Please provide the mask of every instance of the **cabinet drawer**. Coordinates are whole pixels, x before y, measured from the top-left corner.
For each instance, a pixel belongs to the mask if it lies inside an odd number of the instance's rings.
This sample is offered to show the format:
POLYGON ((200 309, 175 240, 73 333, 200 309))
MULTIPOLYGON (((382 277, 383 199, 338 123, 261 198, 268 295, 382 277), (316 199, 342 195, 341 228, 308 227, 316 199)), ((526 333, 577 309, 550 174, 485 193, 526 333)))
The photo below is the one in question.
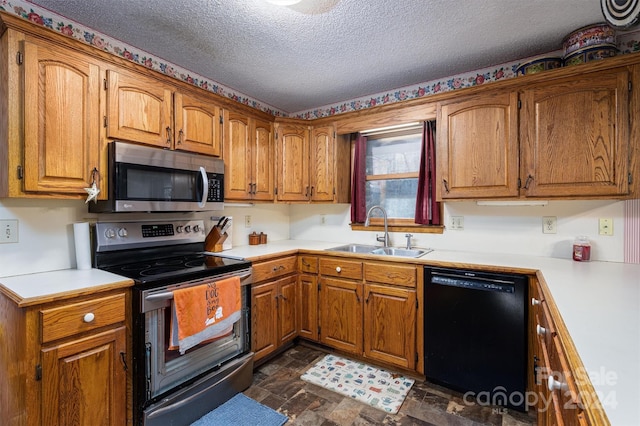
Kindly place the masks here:
POLYGON ((386 263, 364 263, 364 277, 367 282, 375 282, 389 284, 393 284, 412 288, 416 288, 416 267, 414 266, 398 265, 386 263))
POLYGON ((296 263, 297 257, 296 255, 258 263, 253 265, 253 279, 254 283, 275 278, 296 272, 296 263))
POLYGON ((299 271, 307 273, 317 274, 318 270, 318 261, 317 257, 313 256, 299 256, 299 271))
POLYGON ((337 258, 320 258, 320 275, 354 279, 362 279, 362 262, 346 260, 337 258))
POLYGON ((113 324, 120 323, 125 321, 125 293, 64 305, 48 309, 44 309, 40 311, 42 330, 42 343, 45 343, 77 334, 83 332, 89 331, 113 324))

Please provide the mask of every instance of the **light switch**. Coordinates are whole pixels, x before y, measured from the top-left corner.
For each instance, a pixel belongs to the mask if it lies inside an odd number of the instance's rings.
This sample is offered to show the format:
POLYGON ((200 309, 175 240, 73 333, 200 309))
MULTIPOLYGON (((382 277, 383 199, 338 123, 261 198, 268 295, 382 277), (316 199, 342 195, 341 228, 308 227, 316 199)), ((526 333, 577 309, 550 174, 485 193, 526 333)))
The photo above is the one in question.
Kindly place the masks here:
POLYGON ((612 236, 613 234, 613 219, 611 218, 600 218, 599 221, 599 234, 601 235, 612 236))

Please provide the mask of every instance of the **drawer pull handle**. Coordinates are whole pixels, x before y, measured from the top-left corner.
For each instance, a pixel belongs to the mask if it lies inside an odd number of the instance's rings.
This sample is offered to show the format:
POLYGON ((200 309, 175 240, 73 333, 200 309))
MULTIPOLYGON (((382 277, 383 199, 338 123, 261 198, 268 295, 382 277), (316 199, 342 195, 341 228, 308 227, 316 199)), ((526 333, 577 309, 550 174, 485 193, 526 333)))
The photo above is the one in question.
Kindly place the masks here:
POLYGON ((548 379, 547 386, 549 391, 560 390, 568 389, 567 388, 568 386, 564 383, 556 380, 553 376, 549 376, 548 379))
POLYGON ((536 333, 541 336, 543 336, 545 335, 547 331, 546 328, 545 328, 538 324, 536 327, 536 333))
POLYGON ((540 300, 536 299, 537 298, 532 298, 531 301, 531 305, 534 306, 540 305, 540 300))
POLYGON ((336 268, 336 272, 340 273, 341 271, 341 267, 339 266, 337 267, 336 268))
POLYGON ((95 315, 91 312, 84 315, 83 320, 86 323, 90 323, 95 320, 95 315))
POLYGON ((279 270, 285 269, 286 268, 282 265, 278 265, 280 266, 274 266, 273 268, 273 272, 275 272, 279 270))

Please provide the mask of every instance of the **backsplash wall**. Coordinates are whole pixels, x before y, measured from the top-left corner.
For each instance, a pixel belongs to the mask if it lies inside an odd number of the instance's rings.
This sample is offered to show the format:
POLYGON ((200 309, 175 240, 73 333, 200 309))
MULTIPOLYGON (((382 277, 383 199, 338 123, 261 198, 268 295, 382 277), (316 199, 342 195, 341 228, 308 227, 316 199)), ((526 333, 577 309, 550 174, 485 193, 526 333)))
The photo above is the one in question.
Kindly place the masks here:
MULTIPOLYGON (((292 204, 267 204, 227 206, 223 212, 214 212, 175 214, 121 214, 99 215, 88 213, 86 205, 80 200, 53 200, 1 199, 0 204, 0 219, 19 219, 19 242, 14 244, 0 244, 0 276, 7 276, 71 268, 75 267, 73 235, 73 223, 80 221, 135 220, 146 219, 153 220, 165 218, 188 219, 193 218, 204 219, 207 231, 214 225, 210 218, 221 214, 234 217, 232 238, 234 246, 248 245, 248 234, 254 231, 267 233, 269 242, 287 239, 326 241, 341 243, 354 242, 375 244, 375 232, 350 231, 350 206, 346 204, 292 204), (245 227, 245 216, 250 216, 251 227, 245 227), (324 215, 325 225, 321 224, 321 215, 324 215)), ((445 222, 452 216, 464 216, 464 229, 459 231, 445 230, 443 234, 414 234, 412 241, 415 246, 446 250, 480 251, 566 258, 570 258, 573 239, 578 235, 586 235, 592 240, 592 260, 624 262, 624 201, 552 201, 545 207, 520 206, 516 207, 477 206, 474 202, 445 203, 445 222), (602 217, 614 218, 614 236, 598 236, 598 220, 602 217), (558 232, 554 234, 542 234, 542 216, 556 216, 558 232)), ((406 240, 403 233, 391 233, 391 243, 396 246, 403 246, 406 240)))
MULTIPOLYGON (((444 205, 444 222, 449 223, 451 216, 464 216, 464 230, 444 230, 444 234, 413 234, 412 242, 414 246, 444 250, 476 251, 562 258, 571 258, 574 238, 579 235, 586 235, 592 242, 592 260, 624 262, 624 201, 550 201, 547 206, 479 206, 474 202, 449 202, 444 205), (614 222, 614 236, 598 236, 598 218, 612 218, 614 222), (557 216, 557 234, 542 234, 542 216, 557 216)), ((350 205, 291 205, 290 234, 292 239, 376 244, 375 232, 350 231, 350 205), (321 214, 325 219, 325 225, 321 225, 321 214)), ((390 233, 391 245, 404 247, 406 240, 405 233, 390 233)))

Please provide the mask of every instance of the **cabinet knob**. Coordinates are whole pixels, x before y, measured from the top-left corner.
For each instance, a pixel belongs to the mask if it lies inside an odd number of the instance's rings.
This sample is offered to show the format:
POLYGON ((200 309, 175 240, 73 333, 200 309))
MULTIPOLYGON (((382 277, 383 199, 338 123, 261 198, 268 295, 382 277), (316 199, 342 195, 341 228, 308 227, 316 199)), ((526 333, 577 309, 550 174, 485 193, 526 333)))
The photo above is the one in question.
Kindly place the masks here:
POLYGON ((541 336, 543 336, 545 335, 547 331, 546 328, 545 328, 538 324, 537 326, 536 324, 536 333, 541 336))
POLYGON ((531 305, 534 306, 540 305, 540 300, 536 299, 537 298, 532 298, 531 301, 531 305))
POLYGON ((549 391, 559 390, 563 390, 567 388, 567 384, 554 379, 553 375, 548 377, 547 386, 549 391))
POLYGON ((341 267, 339 266, 336 267, 336 272, 340 273, 341 271, 341 267))
POLYGON ((95 317, 94 313, 91 313, 91 312, 84 315, 83 320, 85 323, 89 323, 93 321, 95 318, 95 317))

